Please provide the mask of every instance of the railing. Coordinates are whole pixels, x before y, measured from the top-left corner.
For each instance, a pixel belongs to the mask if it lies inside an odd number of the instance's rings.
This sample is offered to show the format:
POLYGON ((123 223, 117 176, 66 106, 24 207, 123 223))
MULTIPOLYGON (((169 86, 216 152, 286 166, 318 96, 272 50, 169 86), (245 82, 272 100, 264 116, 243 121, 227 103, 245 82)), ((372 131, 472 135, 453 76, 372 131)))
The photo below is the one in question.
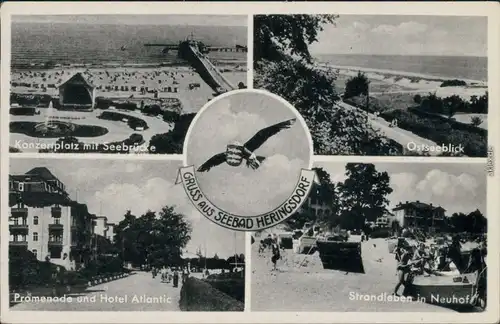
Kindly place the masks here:
POLYGON ((49 230, 63 230, 63 224, 49 224, 49 230))
POLYGON ((48 245, 51 246, 62 246, 63 242, 62 240, 49 240, 48 245))
POLYGON ((56 218, 60 218, 61 216, 61 208, 59 207, 53 207, 51 210, 52 217, 56 218))
POLYGON ((11 211, 12 217, 16 218, 19 217, 27 217, 28 213, 28 209, 26 208, 11 208, 11 211))
POLYGON ((26 241, 11 241, 10 240, 9 245, 18 246, 27 246, 28 244, 29 243, 25 240, 26 241))
POLYGON ((212 80, 217 92, 217 88, 223 88, 227 91, 235 89, 235 88, 222 74, 217 71, 217 68, 196 49, 190 45, 190 49, 194 56, 201 64, 206 72, 212 80))
POLYGON ((9 225, 9 230, 26 230, 26 232, 29 228, 28 224, 11 224, 13 225, 9 225))

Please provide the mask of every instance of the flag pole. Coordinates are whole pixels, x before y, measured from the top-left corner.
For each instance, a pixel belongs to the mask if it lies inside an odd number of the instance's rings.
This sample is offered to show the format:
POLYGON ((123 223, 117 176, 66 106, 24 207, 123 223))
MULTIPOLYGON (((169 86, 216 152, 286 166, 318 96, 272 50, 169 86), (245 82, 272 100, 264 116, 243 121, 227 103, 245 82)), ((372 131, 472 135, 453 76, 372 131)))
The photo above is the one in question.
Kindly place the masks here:
POLYGON ((234 246, 235 262, 235 270, 237 270, 238 264, 238 256, 236 250, 237 250, 236 247, 236 231, 234 231, 234 246))

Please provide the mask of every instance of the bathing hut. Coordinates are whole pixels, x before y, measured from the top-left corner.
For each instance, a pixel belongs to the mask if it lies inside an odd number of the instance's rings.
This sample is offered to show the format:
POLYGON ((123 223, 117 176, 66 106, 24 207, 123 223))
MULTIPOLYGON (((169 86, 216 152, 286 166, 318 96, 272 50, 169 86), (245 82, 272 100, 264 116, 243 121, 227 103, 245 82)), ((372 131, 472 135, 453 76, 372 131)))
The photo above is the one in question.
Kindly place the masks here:
POLYGON ((92 111, 95 105, 96 89, 94 85, 87 80, 81 73, 76 73, 66 81, 59 86, 59 100, 61 109, 78 110, 83 110, 92 111))

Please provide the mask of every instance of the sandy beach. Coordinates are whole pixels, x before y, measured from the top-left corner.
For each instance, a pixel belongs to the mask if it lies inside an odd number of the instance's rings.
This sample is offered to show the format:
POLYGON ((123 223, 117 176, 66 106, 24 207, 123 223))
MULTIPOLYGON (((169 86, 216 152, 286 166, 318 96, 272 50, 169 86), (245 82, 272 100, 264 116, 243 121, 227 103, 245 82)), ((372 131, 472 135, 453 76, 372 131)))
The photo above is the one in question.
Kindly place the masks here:
MULTIPOLYGON (((469 102, 473 96, 480 97, 486 94, 488 87, 486 82, 477 80, 459 79, 468 83, 466 86, 457 86, 441 87, 442 82, 451 78, 443 78, 438 80, 435 76, 407 72, 350 67, 328 65, 338 73, 335 85, 339 93, 343 93, 345 89, 345 84, 348 79, 357 75, 359 71, 365 74, 370 81, 370 96, 376 98, 381 102, 387 102, 387 108, 405 109, 410 106, 414 105, 413 97, 417 94, 424 96, 434 93, 438 98, 444 98, 456 95, 469 102)), ((472 117, 479 117, 483 121, 478 127, 488 130, 487 114, 476 114, 457 112, 452 119, 469 125, 472 117)))
MULTIPOLYGON (((183 113, 197 112, 207 101, 213 98, 213 91, 192 68, 181 66, 157 67, 139 67, 129 66, 125 67, 77 67, 59 68, 47 70, 25 70, 11 71, 11 93, 29 93, 46 94, 58 97, 57 87, 76 73, 81 72, 90 82, 96 86, 96 95, 109 98, 129 98, 132 94, 134 98, 147 97, 153 97, 151 93, 141 94, 140 90, 143 86, 150 91, 159 90, 159 98, 177 98, 183 103, 183 113), (194 89, 190 89, 190 84, 200 85, 194 89), (29 88, 20 84, 30 84, 29 88)), ((246 83, 246 70, 240 66, 219 66, 218 67, 226 78, 236 85, 240 82, 246 83)))
POLYGON ((440 77, 416 73, 378 69, 372 69, 361 67, 340 66, 330 65, 322 65, 322 69, 328 67, 338 72, 339 76, 336 84, 342 92, 348 79, 357 75, 359 71, 365 74, 370 81, 370 95, 407 93, 412 94, 420 93, 422 94, 435 93, 439 97, 446 97, 454 95, 458 95, 464 99, 469 100, 471 96, 479 96, 484 95, 487 90, 487 82, 477 80, 459 79, 466 82, 466 86, 439 87, 444 80, 451 80, 454 78, 440 77))
MULTIPOLYGON (((260 256, 258 252, 258 238, 252 246, 252 311, 325 311, 336 312, 363 311, 414 312, 419 311, 442 312, 453 312, 453 310, 420 302, 372 301, 368 302, 361 300, 355 296, 385 294, 390 295, 397 281, 396 270, 396 261, 394 255, 389 253, 386 239, 371 239, 367 242, 362 243, 362 256, 365 273, 361 274, 332 270, 324 270, 318 252, 312 255, 295 254, 291 250, 287 250, 278 264, 279 271, 271 272, 272 264, 270 260, 270 252, 266 251, 260 256)), ((359 236, 351 236, 352 241, 359 241, 359 236)))
MULTIPOLYGON (((96 97, 104 97, 109 99, 146 98, 154 98, 154 92, 158 90, 158 98, 176 98, 182 103, 182 113, 196 113, 210 100, 214 97, 214 92, 192 68, 187 66, 149 67, 128 65, 121 67, 80 67, 76 66, 42 70, 17 70, 11 72, 11 92, 19 94, 45 94, 55 97, 59 96, 58 86, 79 72, 96 88, 96 97)), ((109 121, 98 118, 103 110, 97 109, 91 112, 54 110, 50 111, 41 107, 39 115, 29 116, 11 116, 11 122, 20 122, 27 121, 41 123, 49 119, 71 120, 72 124, 100 126, 109 130, 106 134, 92 138, 76 138, 85 143, 99 144, 122 141, 134 134, 141 134, 146 144, 154 135, 169 132, 175 124, 165 122, 161 117, 145 115, 138 111, 120 111, 120 113, 140 118, 148 124, 150 128, 140 131, 131 129, 126 123, 109 121)), ((242 66, 234 65, 217 66, 226 79, 237 86, 240 81, 246 84, 246 71, 242 66)), ((49 145, 56 142, 57 138, 32 137, 18 133, 11 133, 9 145, 17 148, 16 144, 33 143, 37 145, 49 145)), ((37 152, 37 148, 28 148, 21 151, 28 152, 37 152)))

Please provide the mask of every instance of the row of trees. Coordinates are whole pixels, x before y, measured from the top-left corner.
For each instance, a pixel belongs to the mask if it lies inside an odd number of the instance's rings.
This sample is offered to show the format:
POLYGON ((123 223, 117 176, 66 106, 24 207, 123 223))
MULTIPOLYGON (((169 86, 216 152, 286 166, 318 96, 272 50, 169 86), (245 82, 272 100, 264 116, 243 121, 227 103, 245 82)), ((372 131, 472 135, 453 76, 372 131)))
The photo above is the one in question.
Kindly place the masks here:
POLYGON ((314 63, 309 51, 309 45, 317 41, 317 36, 325 24, 334 24, 338 16, 333 15, 256 15, 254 19, 254 87, 264 89, 281 96, 294 105, 304 118, 312 134, 314 145, 314 153, 319 154, 326 154, 389 155, 394 154, 395 146, 375 131, 369 123, 367 117, 358 111, 341 109, 335 104, 340 98, 334 84, 336 77, 335 71, 331 70, 319 69, 314 63))
POLYGON ((191 268, 205 269, 221 269, 232 270, 237 263, 241 268, 245 263, 245 258, 244 254, 235 254, 227 258, 228 259, 221 258, 216 254, 212 257, 208 258, 203 255, 200 250, 197 253, 198 257, 196 258, 185 259, 184 262, 190 262, 191 268))
MULTIPOLYGON (((374 221, 385 214, 389 203, 387 196, 394 191, 390 186, 390 178, 387 172, 378 172, 373 164, 366 164, 348 163, 345 168, 346 179, 342 182, 332 183, 329 173, 321 168, 314 168, 319 179, 319 183, 310 194, 311 201, 327 207, 328 211, 317 216, 310 210, 305 209, 290 219, 287 223, 293 229, 301 229, 306 222, 315 222, 331 229, 337 226, 350 230, 365 228, 365 221, 374 221)), ((446 218, 442 230, 449 232, 485 233, 487 229, 487 220, 480 211, 477 210, 468 214, 460 213, 455 213, 450 217, 446 218)))
POLYGON ((447 223, 449 231, 458 233, 462 232, 477 233, 487 233, 487 218, 477 209, 469 214, 459 213, 455 213, 448 219, 447 223))
POLYGON ((451 118, 457 113, 477 113, 488 114, 488 91, 483 96, 471 96, 470 100, 463 100, 459 95, 454 95, 444 98, 437 97, 435 93, 432 93, 426 96, 422 96, 418 94, 414 96, 414 102, 419 105, 419 109, 429 113, 444 114, 451 118))
POLYGON ((348 163, 345 170, 346 180, 342 182, 334 183, 330 180, 330 174, 321 168, 315 168, 320 184, 316 186, 310 196, 313 202, 317 202, 326 205, 329 210, 316 218, 312 211, 306 210, 298 214, 289 221, 289 225, 293 228, 301 228, 305 222, 313 221, 324 225, 330 228, 335 227, 339 225, 343 228, 351 230, 356 229, 362 229, 365 225, 365 221, 375 221, 378 217, 382 216, 387 209, 388 201, 387 197, 393 190, 390 186, 390 179, 387 172, 378 172, 373 164, 364 164, 348 163))
POLYGON ((182 265, 182 250, 187 244, 191 237, 190 235, 192 230, 191 226, 182 214, 176 212, 172 206, 164 206, 160 212, 149 211, 139 217, 132 215, 130 211, 126 213, 123 220, 119 222, 115 228, 115 244, 121 253, 122 259, 135 265, 139 265, 148 264, 152 266, 177 265, 182 265))

